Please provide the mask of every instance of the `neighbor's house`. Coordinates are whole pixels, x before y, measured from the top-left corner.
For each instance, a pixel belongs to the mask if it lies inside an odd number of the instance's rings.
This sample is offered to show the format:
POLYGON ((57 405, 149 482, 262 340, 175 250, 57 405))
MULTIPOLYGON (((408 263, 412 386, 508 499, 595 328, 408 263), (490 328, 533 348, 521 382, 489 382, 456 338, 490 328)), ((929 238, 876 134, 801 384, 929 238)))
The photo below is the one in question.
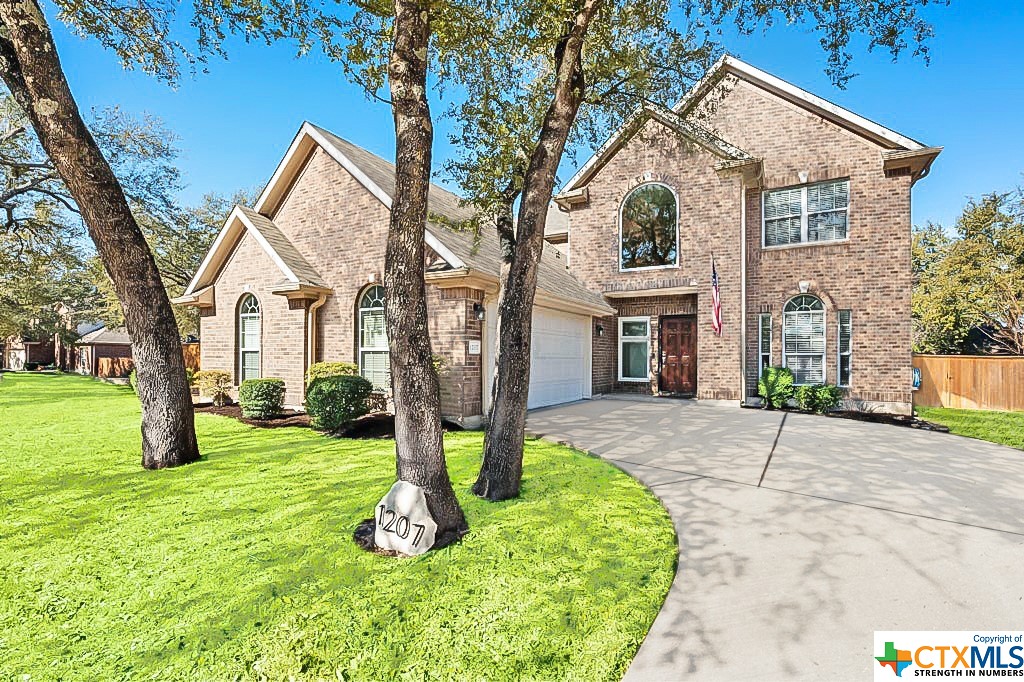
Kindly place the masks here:
POLYGON ((127 376, 133 368, 131 342, 129 337, 124 329, 111 329, 105 326, 101 326, 81 337, 74 345, 75 351, 75 360, 74 371, 81 374, 103 378, 127 376))
POLYGON ((4 339, 2 347, 2 369, 17 371, 23 370, 26 364, 32 365, 45 366, 54 364, 55 358, 54 337, 44 336, 37 338, 28 333, 27 335, 14 336, 4 339))
MULTIPOLYGON (((739 401, 754 399, 759 370, 768 364, 790 366, 800 382, 842 384, 851 406, 906 412, 911 404, 910 245, 910 192, 941 150, 928 147, 727 56, 673 109, 644 107, 588 161, 555 198, 564 213, 551 216, 539 282, 534 321, 530 407, 549 405, 616 391, 739 401), (712 259, 720 282, 722 332, 712 327, 712 259)), ((271 375, 285 379, 289 404, 301 405, 304 369, 317 360, 351 360, 380 388, 389 382, 381 277, 394 178, 392 164, 309 123, 305 123, 255 206, 235 208, 180 302, 201 308, 203 367, 229 369, 236 380, 271 375)), ((499 255, 493 230, 484 229, 479 239, 436 223, 427 226, 429 310, 434 349, 450 367, 442 379, 443 413, 466 423, 477 422, 487 409, 495 336, 499 255)), ((454 195, 432 186, 429 211, 456 222, 469 216, 454 195)))

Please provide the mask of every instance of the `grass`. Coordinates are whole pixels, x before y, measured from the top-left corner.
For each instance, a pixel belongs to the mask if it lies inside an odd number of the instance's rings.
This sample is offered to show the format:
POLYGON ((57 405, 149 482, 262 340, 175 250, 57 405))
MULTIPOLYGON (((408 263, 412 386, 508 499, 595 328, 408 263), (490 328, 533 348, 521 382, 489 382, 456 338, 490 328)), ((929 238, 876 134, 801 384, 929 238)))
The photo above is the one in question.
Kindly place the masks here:
POLYGON ((468 492, 477 470, 482 435, 470 431, 445 438, 450 471, 472 530, 461 543, 414 559, 386 559, 358 550, 350 535, 393 482, 393 441, 338 441, 304 429, 259 430, 224 417, 196 415, 203 461, 174 470, 146 471, 140 467, 139 406, 132 391, 80 376, 4 375, 0 387, 0 678, 123 680, 324 679, 620 679, 658 611, 673 578, 677 545, 667 513, 647 490, 603 461, 542 441, 527 442, 522 498, 497 505, 478 500, 468 492))
POLYGON ((957 409, 934 407, 915 407, 916 414, 922 419, 949 427, 951 433, 1024 449, 1024 412, 1009 412, 957 409))

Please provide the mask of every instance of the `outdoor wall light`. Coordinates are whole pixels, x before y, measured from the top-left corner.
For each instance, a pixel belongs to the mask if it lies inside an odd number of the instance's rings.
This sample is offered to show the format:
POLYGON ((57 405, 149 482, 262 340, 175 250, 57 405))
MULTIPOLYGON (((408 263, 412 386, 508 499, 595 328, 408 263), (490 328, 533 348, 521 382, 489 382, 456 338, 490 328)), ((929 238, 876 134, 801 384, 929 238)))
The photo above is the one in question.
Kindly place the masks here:
POLYGON ((597 325, 596 326, 596 334, 598 337, 602 337, 604 333, 604 329, 603 325, 599 324, 597 325))
POLYGON ((483 305, 479 303, 473 303, 473 312, 477 320, 482 321, 485 319, 485 309, 483 305))

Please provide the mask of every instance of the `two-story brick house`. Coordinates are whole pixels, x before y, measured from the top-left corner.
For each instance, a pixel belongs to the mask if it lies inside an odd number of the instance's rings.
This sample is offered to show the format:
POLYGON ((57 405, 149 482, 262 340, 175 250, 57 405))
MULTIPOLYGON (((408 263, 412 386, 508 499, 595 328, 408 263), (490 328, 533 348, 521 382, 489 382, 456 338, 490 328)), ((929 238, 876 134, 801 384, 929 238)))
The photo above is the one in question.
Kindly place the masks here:
POLYGON ((690 395, 707 399, 743 400, 755 397, 758 372, 766 365, 790 366, 800 383, 830 383, 845 387, 851 407, 906 412, 911 405, 911 187, 926 174, 940 149, 927 147, 731 57, 726 57, 672 110, 644 107, 572 177, 555 199, 569 214, 569 270, 588 288, 602 293, 618 312, 594 321, 593 391, 690 395), (712 260, 720 282, 722 334, 712 328, 712 260))
MULTIPOLYGON (((726 57, 674 108, 644 107, 587 162, 557 196, 549 220, 534 315, 530 407, 539 407, 618 391, 739 401, 755 397, 757 374, 765 364, 790 366, 802 383, 828 382, 846 387, 849 400, 864 408, 906 412, 910 404, 910 190, 940 153, 736 60, 726 57), (712 261, 720 281, 721 334, 712 329, 712 261)), ((381 279, 394 179, 394 165, 307 122, 301 129, 254 207, 235 207, 188 289, 176 302, 201 308, 202 367, 231 371, 237 384, 249 377, 274 376, 286 380, 286 403, 301 406, 308 364, 322 360, 351 361, 381 389, 390 384, 381 279)), ((474 235, 451 226, 471 216, 455 195, 433 185, 429 212, 445 219, 427 226, 428 309, 433 347, 448 367, 441 379, 444 415, 467 424, 477 424, 488 407, 495 347, 499 252, 493 229, 474 235)))

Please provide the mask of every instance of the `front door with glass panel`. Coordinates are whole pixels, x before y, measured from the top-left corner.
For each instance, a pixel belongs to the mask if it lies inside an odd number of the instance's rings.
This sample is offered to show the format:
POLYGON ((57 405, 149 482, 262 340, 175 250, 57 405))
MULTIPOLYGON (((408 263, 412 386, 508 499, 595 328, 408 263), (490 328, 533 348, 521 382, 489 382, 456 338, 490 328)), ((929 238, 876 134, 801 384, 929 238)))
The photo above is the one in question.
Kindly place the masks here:
POLYGON ((696 393, 697 371, 696 316, 668 317, 661 319, 659 339, 661 355, 660 384, 660 392, 691 396, 696 393))

